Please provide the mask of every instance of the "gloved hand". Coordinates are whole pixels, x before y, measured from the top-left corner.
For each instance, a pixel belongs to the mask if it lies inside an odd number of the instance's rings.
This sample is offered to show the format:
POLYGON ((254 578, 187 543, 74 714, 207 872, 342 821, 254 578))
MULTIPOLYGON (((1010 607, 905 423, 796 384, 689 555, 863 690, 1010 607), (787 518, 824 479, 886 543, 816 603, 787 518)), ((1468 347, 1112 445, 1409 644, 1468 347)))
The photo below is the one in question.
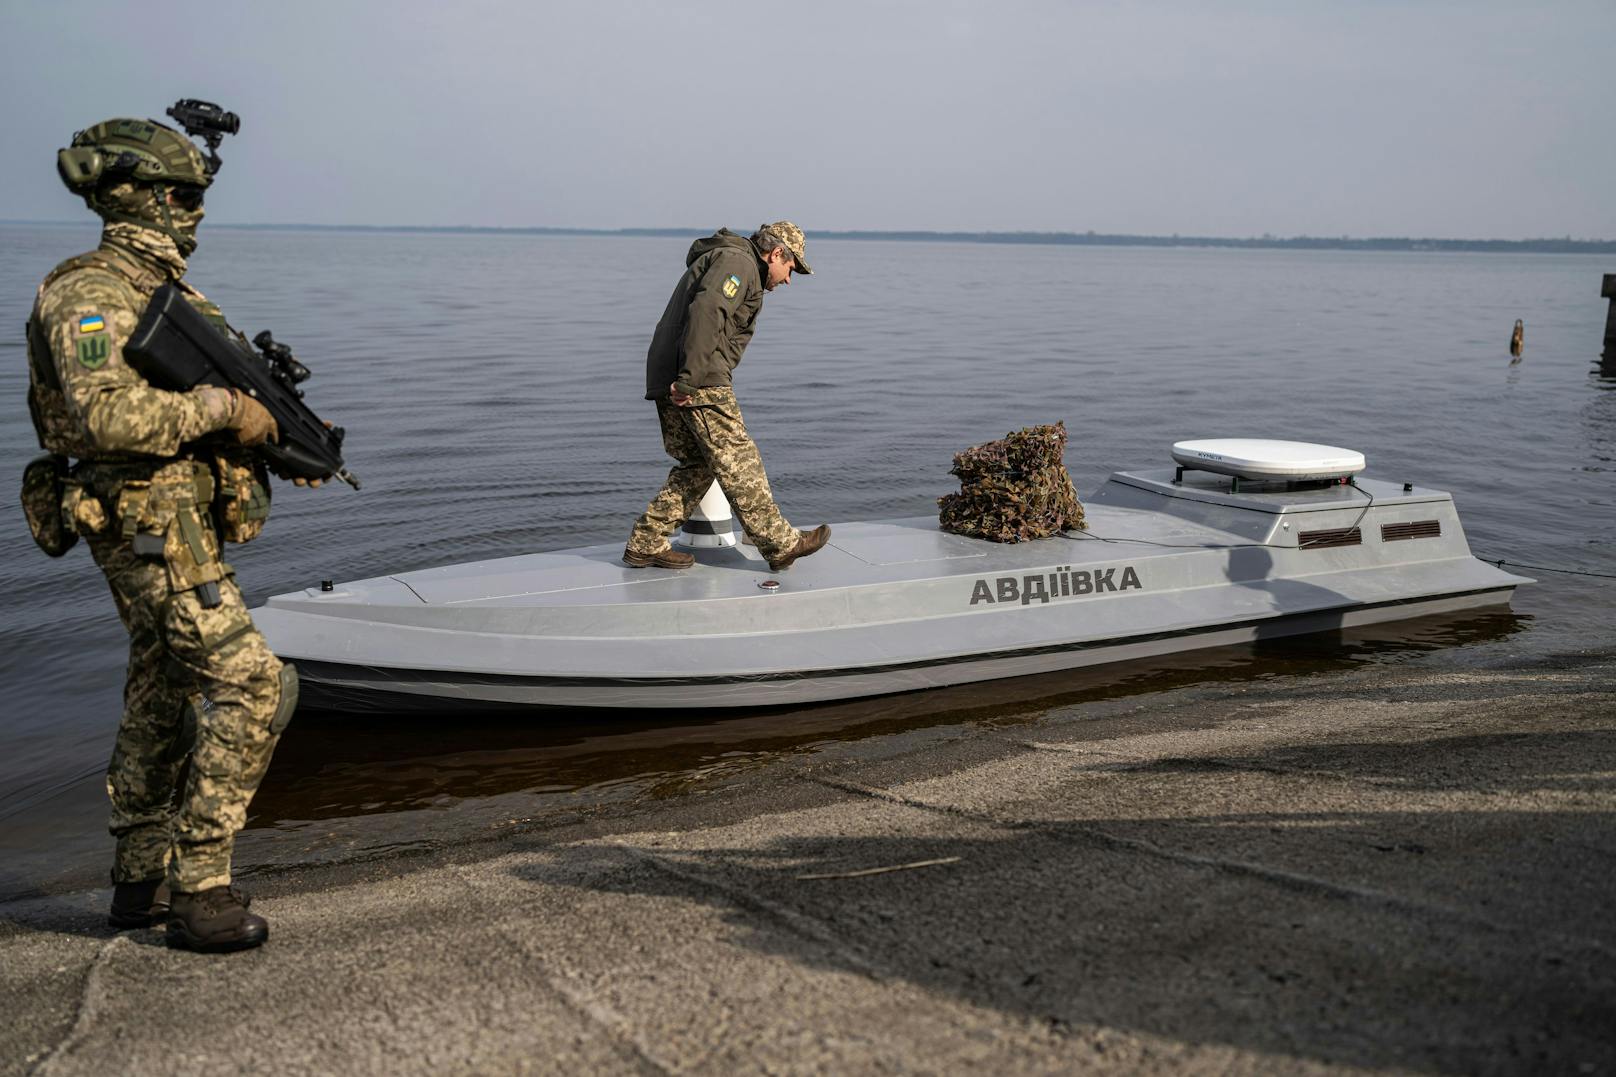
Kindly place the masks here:
POLYGON ((245 446, 258 446, 269 440, 278 441, 278 425, 267 409, 253 397, 239 391, 235 394, 236 406, 227 427, 234 430, 238 441, 245 446))

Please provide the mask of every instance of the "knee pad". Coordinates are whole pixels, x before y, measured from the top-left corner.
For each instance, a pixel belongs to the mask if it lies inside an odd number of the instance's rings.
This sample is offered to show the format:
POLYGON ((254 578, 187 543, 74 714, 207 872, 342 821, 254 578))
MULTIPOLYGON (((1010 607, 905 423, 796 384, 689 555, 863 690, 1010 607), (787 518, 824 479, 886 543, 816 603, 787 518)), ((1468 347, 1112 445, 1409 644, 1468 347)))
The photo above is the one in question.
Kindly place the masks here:
POLYGON ((299 696, 299 678, 295 665, 288 663, 284 663, 279 673, 279 702, 271 718, 269 729, 272 735, 279 736, 289 722, 296 708, 299 696))

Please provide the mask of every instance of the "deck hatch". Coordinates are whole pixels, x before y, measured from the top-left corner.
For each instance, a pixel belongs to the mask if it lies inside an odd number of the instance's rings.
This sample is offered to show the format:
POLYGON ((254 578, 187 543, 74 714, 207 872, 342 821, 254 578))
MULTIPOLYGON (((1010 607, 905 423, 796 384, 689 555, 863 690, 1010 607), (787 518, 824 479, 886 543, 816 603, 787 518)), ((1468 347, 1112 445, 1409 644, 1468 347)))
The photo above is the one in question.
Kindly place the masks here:
POLYGON ((1386 542, 1431 537, 1440 537, 1441 531, 1440 520, 1423 520, 1410 522, 1382 524, 1381 529, 1381 541, 1386 542))
POLYGON ((1316 549, 1362 545, 1362 531, 1358 526, 1344 529, 1327 529, 1298 532, 1298 549, 1316 549))

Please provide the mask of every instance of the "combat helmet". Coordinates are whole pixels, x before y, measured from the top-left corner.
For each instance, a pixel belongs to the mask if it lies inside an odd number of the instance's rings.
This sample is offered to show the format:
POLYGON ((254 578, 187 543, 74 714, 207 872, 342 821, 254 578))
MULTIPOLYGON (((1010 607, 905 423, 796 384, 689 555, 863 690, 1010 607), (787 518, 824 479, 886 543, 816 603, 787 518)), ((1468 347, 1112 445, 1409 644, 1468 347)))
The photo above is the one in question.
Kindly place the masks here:
POLYGON ((103 121, 76 133, 69 148, 59 150, 58 171, 63 181, 73 193, 82 194, 105 179, 119 177, 138 183, 206 187, 212 183, 212 173, 198 148, 188 137, 156 121, 120 118, 103 121))
POLYGON ((175 189, 199 192, 209 186, 221 162, 215 150, 221 133, 234 133, 240 123, 235 115, 205 102, 185 100, 169 110, 191 134, 202 134, 208 141, 209 153, 206 157, 188 135, 152 119, 112 118, 76 132, 69 147, 58 151, 57 172, 69 190, 83 197, 88 207, 106 220, 132 223, 167 233, 186 255, 195 249, 195 238, 177 225, 169 208, 167 194, 175 189), (149 189, 152 197, 142 199, 139 211, 105 197, 109 189, 119 184, 131 184, 149 189))

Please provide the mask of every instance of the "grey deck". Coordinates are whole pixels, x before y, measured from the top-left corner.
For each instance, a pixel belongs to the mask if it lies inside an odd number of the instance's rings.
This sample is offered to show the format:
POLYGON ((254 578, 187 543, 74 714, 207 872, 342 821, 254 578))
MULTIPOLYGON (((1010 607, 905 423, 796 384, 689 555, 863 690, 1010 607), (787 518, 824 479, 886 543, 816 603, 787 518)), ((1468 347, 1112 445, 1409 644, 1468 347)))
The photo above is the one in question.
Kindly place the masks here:
POLYGON ((628 569, 616 544, 443 567, 273 597, 254 616, 277 653, 297 662, 309 684, 359 695, 450 697, 523 705, 684 707, 765 705, 865 695, 1024 674, 1500 603, 1524 580, 1472 558, 1449 495, 1361 478, 1356 487, 1228 492, 1228 480, 1192 473, 1178 486, 1168 471, 1115 474, 1087 503, 1088 531, 1019 544, 997 544, 940 532, 933 517, 836 524, 831 545, 783 573, 771 573, 752 547, 702 549, 692 570, 628 569), (1358 545, 1297 549, 1297 535, 1355 526, 1362 532, 1358 545), (1420 524, 1440 534, 1383 542, 1384 525, 1420 524))

